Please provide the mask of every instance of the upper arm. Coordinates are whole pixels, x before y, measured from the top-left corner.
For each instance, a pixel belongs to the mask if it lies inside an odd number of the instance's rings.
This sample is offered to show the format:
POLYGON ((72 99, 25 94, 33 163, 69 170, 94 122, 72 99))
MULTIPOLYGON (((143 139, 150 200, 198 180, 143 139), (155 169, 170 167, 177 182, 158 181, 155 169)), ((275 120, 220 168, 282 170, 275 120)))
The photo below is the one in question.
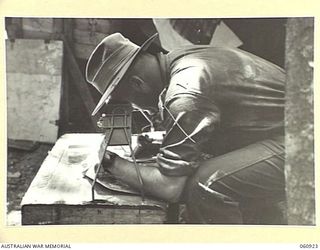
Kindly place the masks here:
POLYGON ((200 98, 196 98, 192 96, 186 96, 178 98, 171 103, 168 109, 169 114, 167 114, 165 127, 167 132, 160 149, 160 152, 157 159, 161 172, 166 175, 175 176, 191 175, 198 166, 203 149, 210 138, 210 135, 218 125, 220 120, 220 112, 217 106, 210 102, 200 98))
POLYGON ((164 139, 157 158, 160 170, 164 175, 176 176, 191 175, 198 166, 201 156, 203 150, 212 133, 219 124, 220 120, 220 109, 213 98, 214 86, 213 77, 203 61, 191 58, 190 60, 183 60, 173 68, 169 87, 166 95, 164 109, 165 118, 164 125, 167 133, 164 139))

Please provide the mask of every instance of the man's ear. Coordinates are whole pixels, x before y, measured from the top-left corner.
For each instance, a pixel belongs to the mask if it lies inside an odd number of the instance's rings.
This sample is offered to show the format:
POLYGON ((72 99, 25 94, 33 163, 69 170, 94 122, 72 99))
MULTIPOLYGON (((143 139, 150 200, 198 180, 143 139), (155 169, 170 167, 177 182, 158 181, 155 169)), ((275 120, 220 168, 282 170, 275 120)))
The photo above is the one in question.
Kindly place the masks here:
POLYGON ((139 91, 143 91, 143 87, 144 81, 143 79, 136 75, 132 76, 131 75, 130 82, 131 86, 134 90, 139 91))

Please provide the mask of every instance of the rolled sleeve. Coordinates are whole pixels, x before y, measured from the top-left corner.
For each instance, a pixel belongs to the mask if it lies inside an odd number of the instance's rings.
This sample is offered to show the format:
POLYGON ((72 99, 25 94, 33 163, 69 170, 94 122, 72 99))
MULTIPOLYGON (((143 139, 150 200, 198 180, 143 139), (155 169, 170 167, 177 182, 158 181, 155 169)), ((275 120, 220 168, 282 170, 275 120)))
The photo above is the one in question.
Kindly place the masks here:
POLYGON ((161 173, 170 176, 187 176, 192 175, 197 168, 201 159, 202 152, 201 149, 210 138, 210 135, 213 131, 219 122, 220 116, 219 109, 214 105, 198 98, 185 96, 182 98, 178 98, 171 103, 169 107, 169 111, 172 115, 167 117, 166 126, 167 133, 164 139, 157 157, 157 162, 161 173), (202 108, 198 109, 200 105, 202 108))

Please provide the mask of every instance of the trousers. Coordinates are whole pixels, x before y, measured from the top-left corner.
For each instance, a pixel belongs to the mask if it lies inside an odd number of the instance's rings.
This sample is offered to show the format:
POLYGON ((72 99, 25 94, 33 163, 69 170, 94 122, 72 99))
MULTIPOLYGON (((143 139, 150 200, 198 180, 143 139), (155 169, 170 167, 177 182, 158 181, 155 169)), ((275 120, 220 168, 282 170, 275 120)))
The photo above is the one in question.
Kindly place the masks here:
POLYGON ((217 157, 211 158, 202 162, 196 172, 187 182, 185 190, 185 200, 187 211, 186 219, 188 223, 217 224, 287 224, 286 213, 286 200, 284 166, 285 156, 284 139, 282 135, 274 138, 260 141, 217 157))

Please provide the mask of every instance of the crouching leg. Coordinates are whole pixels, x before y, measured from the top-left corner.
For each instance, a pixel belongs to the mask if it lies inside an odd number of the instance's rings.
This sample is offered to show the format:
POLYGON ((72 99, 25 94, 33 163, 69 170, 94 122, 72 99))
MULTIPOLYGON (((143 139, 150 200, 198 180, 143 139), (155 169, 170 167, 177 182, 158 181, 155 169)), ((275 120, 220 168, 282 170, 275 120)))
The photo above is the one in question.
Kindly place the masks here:
POLYGON ((185 192, 185 200, 187 208, 187 217, 188 223, 221 224, 286 224, 285 178, 284 175, 284 149, 282 140, 264 140, 241 149, 233 151, 224 155, 207 160, 202 163, 196 172, 188 181, 185 192))

